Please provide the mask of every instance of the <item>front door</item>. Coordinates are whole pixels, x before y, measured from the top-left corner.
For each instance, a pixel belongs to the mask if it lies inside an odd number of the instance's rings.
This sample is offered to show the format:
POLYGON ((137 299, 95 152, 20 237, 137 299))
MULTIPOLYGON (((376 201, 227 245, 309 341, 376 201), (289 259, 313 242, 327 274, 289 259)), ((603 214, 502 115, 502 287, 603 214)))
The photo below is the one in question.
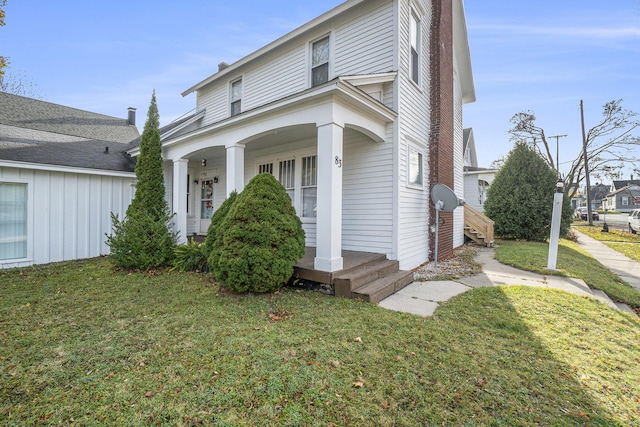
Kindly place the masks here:
POLYGON ((202 181, 200 204, 200 234, 206 234, 209 227, 211 223, 211 218, 214 212, 214 179, 206 179, 202 181))

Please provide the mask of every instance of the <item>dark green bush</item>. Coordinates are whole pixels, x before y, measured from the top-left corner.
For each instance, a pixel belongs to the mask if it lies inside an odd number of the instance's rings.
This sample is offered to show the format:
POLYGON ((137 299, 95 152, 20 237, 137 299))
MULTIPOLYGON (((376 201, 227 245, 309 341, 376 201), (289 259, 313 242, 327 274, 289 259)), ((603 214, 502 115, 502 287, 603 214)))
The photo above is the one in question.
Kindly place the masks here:
MULTIPOLYGON (((210 266, 216 266, 219 255, 219 251, 213 252, 215 246, 220 247, 222 240, 222 228, 221 226, 228 213, 236 200, 238 193, 234 190, 229 196, 214 213, 211 219, 211 223, 208 229, 204 245, 203 251, 208 260, 209 266, 210 266)), ((209 272, 214 272, 214 267, 209 267, 209 272)))
POLYGON ((254 177, 237 197, 226 217, 220 226, 222 231, 222 240, 219 248, 214 244, 213 254, 218 257, 216 265, 212 267, 218 280, 231 289, 240 292, 252 291, 257 292, 272 292, 277 290, 290 279, 293 273, 293 265, 304 255, 305 245, 305 237, 301 222, 296 213, 284 188, 271 174, 264 173, 254 177))
POLYGON ((175 269, 179 271, 203 271, 207 263, 207 258, 204 253, 204 244, 196 242, 195 240, 189 240, 186 244, 178 246, 174 248, 174 260, 173 264, 175 269))
MULTIPOLYGON (((544 241, 549 238, 554 196, 556 189, 557 175, 548 165, 541 156, 525 143, 517 143, 500 170, 488 190, 484 211, 495 223, 495 233, 497 237, 509 239, 520 239, 532 241, 544 241)), ((563 201, 563 208, 560 235, 565 236, 569 229, 571 222, 571 214, 570 201, 565 197, 563 201)))
POLYGON ((143 212, 127 215, 125 219, 119 220, 117 215, 112 214, 113 230, 112 235, 107 236, 107 244, 111 250, 109 257, 114 265, 121 268, 147 270, 163 266, 171 265, 174 256, 173 249, 177 237, 169 230, 171 218, 167 216, 159 219, 143 212))

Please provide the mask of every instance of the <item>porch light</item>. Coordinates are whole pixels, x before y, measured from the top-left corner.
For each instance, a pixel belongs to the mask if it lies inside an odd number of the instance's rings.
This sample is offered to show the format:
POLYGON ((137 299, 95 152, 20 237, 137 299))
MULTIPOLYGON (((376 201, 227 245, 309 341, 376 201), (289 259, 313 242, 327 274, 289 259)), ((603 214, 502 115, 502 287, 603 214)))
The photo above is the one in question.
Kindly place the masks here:
POLYGON ((213 179, 214 184, 215 183, 218 183, 218 178, 216 175, 213 179))
POLYGON ((206 167, 207 163, 207 160, 206 159, 202 159, 201 161, 201 165, 202 167, 206 167))

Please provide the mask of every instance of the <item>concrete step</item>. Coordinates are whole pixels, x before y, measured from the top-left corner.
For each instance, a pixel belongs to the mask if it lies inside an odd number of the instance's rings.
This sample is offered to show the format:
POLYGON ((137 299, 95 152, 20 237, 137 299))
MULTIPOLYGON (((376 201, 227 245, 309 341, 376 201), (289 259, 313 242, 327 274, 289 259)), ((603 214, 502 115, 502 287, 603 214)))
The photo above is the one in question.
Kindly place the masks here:
POLYGON ((591 290, 592 292, 594 297, 604 303, 611 308, 615 309, 619 309, 619 307, 610 299, 606 293, 600 290, 592 289, 591 290))
POLYGON ((377 303, 398 291, 413 282, 413 272, 409 271, 398 271, 390 275, 378 279, 364 286, 360 287, 352 292, 352 297, 357 298, 361 298, 367 301, 377 303))

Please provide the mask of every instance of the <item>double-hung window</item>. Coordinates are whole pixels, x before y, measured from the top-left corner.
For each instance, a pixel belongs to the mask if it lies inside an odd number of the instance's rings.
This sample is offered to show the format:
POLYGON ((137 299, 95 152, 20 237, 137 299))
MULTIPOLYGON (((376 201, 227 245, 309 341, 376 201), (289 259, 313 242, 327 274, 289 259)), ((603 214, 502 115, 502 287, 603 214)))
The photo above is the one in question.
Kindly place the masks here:
POLYGON ((412 145, 408 145, 408 185, 415 187, 423 187, 423 156, 422 152, 416 147, 412 145))
POLYGON ((312 88, 326 82, 329 80, 329 71, 330 49, 330 39, 328 35, 312 44, 312 57, 311 72, 312 88))
POLYGON ((412 12, 410 16, 410 76, 413 81, 417 84, 419 84, 420 72, 419 74, 420 66, 420 57, 419 53, 420 45, 420 22, 416 15, 412 12))
POLYGON ((241 78, 231 83, 231 116, 234 116, 240 114, 242 110, 243 83, 241 78))
POLYGON ((302 158, 302 176, 301 180, 302 196, 302 207, 301 211, 302 217, 317 217, 317 156, 312 156, 302 158))
POLYGON ((18 259, 27 257, 27 184, 17 183, 0 183, 0 260, 18 259))

